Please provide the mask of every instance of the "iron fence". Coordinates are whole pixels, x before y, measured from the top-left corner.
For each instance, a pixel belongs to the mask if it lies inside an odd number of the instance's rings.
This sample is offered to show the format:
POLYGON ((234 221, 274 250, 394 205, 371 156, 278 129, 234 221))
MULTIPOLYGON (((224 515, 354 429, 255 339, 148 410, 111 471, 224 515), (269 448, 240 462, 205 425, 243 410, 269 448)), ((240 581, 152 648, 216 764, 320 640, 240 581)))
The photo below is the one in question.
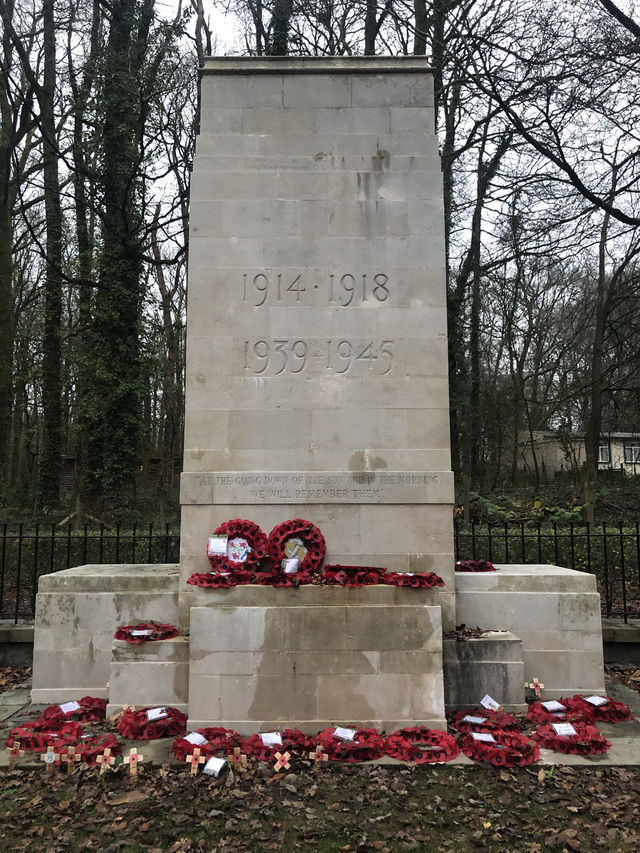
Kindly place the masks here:
POLYGON ((0 618, 13 620, 32 619, 35 613, 35 600, 39 576, 85 564, 132 563, 169 563, 178 561, 180 536, 178 532, 172 532, 168 524, 162 527, 153 524, 143 527, 135 526, 125 529, 119 524, 113 527, 102 524, 98 527, 87 525, 82 529, 72 529, 71 525, 61 528, 55 525, 6 524, 0 525, 0 618))
MULTIPOLYGON (((466 523, 456 518, 454 526, 456 559, 485 559, 495 563, 554 564, 595 574, 601 595, 603 615, 640 618, 640 521, 630 525, 580 525, 573 523, 565 526, 506 522, 489 524, 466 523)), ((69 525, 61 529, 55 525, 2 524, 0 528, 0 619, 33 619, 38 580, 41 575, 88 563, 171 563, 179 560, 180 534, 166 525, 134 526, 130 528, 85 525, 83 529, 74 529, 69 525)))
POLYGON ((621 617, 627 622, 628 617, 640 617, 640 522, 613 525, 605 523, 595 525, 570 523, 566 525, 555 523, 551 525, 509 522, 489 524, 466 523, 456 518, 454 527, 456 559, 479 559, 499 563, 553 564, 594 574, 601 594, 603 615, 621 617))

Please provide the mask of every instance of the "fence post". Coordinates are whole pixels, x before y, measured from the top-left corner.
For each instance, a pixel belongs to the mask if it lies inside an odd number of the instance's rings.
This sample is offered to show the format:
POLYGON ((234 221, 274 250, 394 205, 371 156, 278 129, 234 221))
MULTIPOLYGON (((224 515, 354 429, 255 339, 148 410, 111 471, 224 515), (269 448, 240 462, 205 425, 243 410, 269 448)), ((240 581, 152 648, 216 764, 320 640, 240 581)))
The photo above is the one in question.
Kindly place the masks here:
POLYGON ((31 611, 35 614, 35 607, 37 590, 38 578, 39 543, 39 532, 40 524, 36 522, 35 529, 34 560, 34 567, 32 575, 33 580, 32 587, 31 611))
POLYGON ((623 525, 622 521, 619 521, 620 558, 622 586, 623 612, 624 623, 627 624, 627 610, 626 587, 625 565, 624 548, 624 540, 623 525))
POLYGON ((23 524, 19 523, 19 530, 18 547, 17 568, 15 601, 14 622, 17 624, 19 616, 19 608, 21 588, 22 553, 23 539, 23 524))

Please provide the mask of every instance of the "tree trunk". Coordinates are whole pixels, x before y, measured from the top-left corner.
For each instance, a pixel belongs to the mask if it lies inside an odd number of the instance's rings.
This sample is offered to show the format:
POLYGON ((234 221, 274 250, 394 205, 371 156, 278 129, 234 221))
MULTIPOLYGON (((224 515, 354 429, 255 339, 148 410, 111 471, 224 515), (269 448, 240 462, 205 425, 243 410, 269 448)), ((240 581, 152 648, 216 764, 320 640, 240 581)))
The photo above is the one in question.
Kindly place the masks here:
POLYGON ((59 501, 61 461, 61 342, 60 338, 62 306, 62 214, 58 165, 58 149, 56 135, 55 103, 56 97, 56 39, 54 15, 54 0, 43 0, 44 73, 42 86, 38 90, 43 140, 43 165, 46 229, 46 269, 44 289, 44 316, 42 377, 43 397, 43 432, 40 465, 40 498, 44 506, 53 507, 59 501))

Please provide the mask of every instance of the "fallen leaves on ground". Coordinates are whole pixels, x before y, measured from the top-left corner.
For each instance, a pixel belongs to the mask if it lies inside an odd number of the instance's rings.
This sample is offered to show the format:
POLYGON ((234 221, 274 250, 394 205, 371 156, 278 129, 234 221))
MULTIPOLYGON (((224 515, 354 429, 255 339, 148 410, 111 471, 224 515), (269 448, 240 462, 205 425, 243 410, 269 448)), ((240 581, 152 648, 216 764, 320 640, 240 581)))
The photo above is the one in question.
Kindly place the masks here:
POLYGON ((300 759, 287 775, 275 775, 270 765, 258 764, 241 774, 228 774, 219 778, 142 768, 137 782, 126 774, 79 770, 72 776, 20 769, 0 775, 1 849, 60 852, 91 849, 103 853, 152 851, 217 851, 227 853, 256 850, 429 851, 507 851, 532 853, 571 850, 634 851, 640 849, 640 772, 633 768, 558 767, 542 776, 538 767, 508 772, 489 767, 399 767, 331 765, 320 769, 300 759))
POLYGON ((0 666, 0 694, 16 687, 23 686, 24 682, 31 678, 32 670, 32 666, 22 666, 18 667, 12 666, 0 666))

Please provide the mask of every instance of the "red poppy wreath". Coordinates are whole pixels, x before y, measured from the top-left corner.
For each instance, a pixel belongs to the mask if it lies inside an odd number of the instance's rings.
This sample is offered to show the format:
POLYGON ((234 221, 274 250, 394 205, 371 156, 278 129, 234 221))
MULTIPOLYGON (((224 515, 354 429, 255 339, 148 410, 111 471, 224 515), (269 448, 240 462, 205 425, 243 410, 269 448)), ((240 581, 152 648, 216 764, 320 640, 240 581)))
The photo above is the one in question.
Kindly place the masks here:
POLYGON ((124 737, 131 740, 152 740, 167 737, 174 737, 185 732, 187 719, 186 715, 174 708, 168 707, 160 707, 154 708, 149 707, 136 711, 127 708, 118 722, 118 732, 124 737))
POLYGON ((297 517, 275 526, 268 536, 268 551, 273 564, 277 569, 281 566, 283 560, 298 560, 295 572, 296 576, 318 574, 323 563, 326 549, 325 539, 319 528, 309 521, 297 517))
POLYGON ((217 554, 208 549, 208 556, 210 565, 213 572, 231 573, 254 570, 267 556, 267 538, 259 526, 253 522, 245 519, 233 519, 220 525, 214 532, 212 538, 219 537, 227 537, 225 553, 217 554))
POLYGON ((421 726, 399 729, 385 739, 385 751, 387 755, 401 761, 411 762, 416 764, 435 763, 443 763, 453 760, 459 753, 459 748, 454 738, 446 732, 431 729, 421 726))

